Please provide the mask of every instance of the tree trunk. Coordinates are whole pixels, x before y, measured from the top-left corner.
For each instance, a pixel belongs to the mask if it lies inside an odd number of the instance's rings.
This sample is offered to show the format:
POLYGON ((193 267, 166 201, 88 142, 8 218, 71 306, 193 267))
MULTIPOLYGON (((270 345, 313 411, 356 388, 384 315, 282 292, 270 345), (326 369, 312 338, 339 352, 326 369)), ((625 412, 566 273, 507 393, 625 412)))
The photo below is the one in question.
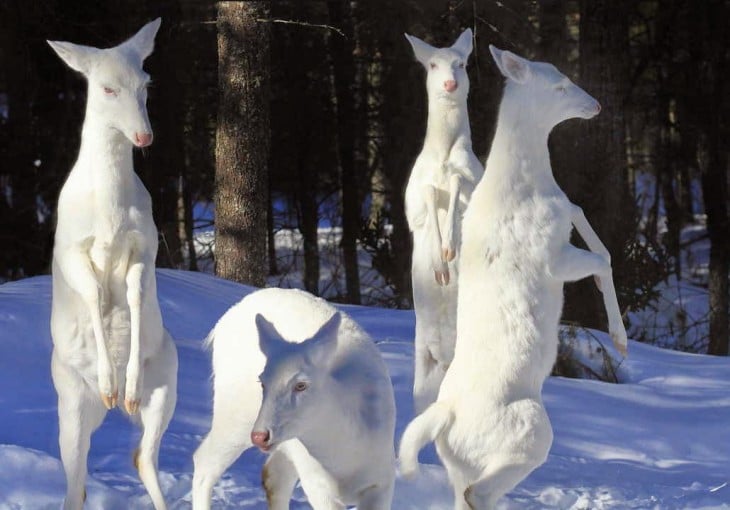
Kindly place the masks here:
MULTIPOLYGON (((575 147, 576 151, 571 179, 562 183, 570 199, 583 209, 587 218, 611 254, 614 279, 619 290, 626 243, 633 234, 632 223, 634 208, 628 188, 628 170, 625 140, 624 104, 628 74, 628 19, 631 3, 627 0, 580 0, 580 30, 579 85, 601 103, 603 109, 597 117, 580 124, 580 143, 575 147)), ((566 317, 588 327, 605 327, 605 317, 601 297, 592 278, 567 287, 566 317)))
POLYGON ((353 86, 355 79, 355 68, 353 58, 353 44, 354 34, 352 16, 348 0, 328 0, 327 4, 331 23, 345 32, 347 38, 336 34, 330 35, 331 48, 333 59, 335 93, 337 105, 338 147, 341 175, 340 181, 342 193, 342 245, 346 277, 347 301, 358 305, 361 301, 357 241, 360 229, 360 202, 357 191, 357 179, 354 154, 355 150, 355 111, 353 97, 353 86))
POLYGON ((693 95, 695 103, 693 108, 698 134, 697 161, 701 173, 702 187, 707 223, 707 229, 711 244, 709 266, 709 292, 710 318, 708 354, 727 355, 729 346, 728 273, 730 266, 730 230, 728 210, 727 155, 722 143, 727 135, 723 117, 723 104, 726 92, 725 72, 728 65, 726 56, 727 40, 726 20, 728 15, 724 0, 707 0, 691 6, 690 12, 690 33, 698 35, 691 38, 690 59, 695 69, 697 93, 693 95))
POLYGON ((268 179, 269 136, 270 26, 258 20, 269 18, 270 0, 254 1, 218 1, 218 22, 219 104, 216 140, 216 165, 215 196, 216 214, 215 235, 216 275, 227 279, 260 287, 265 285, 267 244, 268 179))
POLYGON ((539 0, 539 33, 540 39, 539 48, 541 53, 540 59, 552 63, 562 71, 567 74, 565 67, 567 63, 567 54, 566 45, 567 36, 566 13, 566 3, 562 0, 539 0))

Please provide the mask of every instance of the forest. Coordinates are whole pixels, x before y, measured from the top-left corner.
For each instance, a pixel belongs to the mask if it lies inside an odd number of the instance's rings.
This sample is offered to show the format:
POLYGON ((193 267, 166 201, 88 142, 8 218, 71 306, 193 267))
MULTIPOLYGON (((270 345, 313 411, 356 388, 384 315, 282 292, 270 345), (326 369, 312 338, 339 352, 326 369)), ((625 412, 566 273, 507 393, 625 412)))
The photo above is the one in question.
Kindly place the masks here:
MULTIPOLYGON (((555 65, 602 104, 601 114, 589 121, 569 121, 555 129, 549 141, 555 178, 572 201, 580 206, 610 252, 620 307, 625 314, 653 306, 660 282, 686 279, 686 260, 680 255, 694 243, 709 243, 707 271, 695 282, 708 292, 707 336, 681 348, 718 355, 728 355, 728 274, 730 267, 728 119, 730 114, 728 17, 730 2, 722 0, 278 0, 208 2, 191 0, 110 1, 6 0, 0 3, 0 260, 0 282, 50 273, 57 195, 78 153, 86 93, 84 78, 65 68, 45 40, 61 40, 101 47, 115 46, 152 18, 163 18, 154 52, 144 64, 153 79, 147 105, 155 136, 153 145, 135 153, 135 168, 150 192, 160 239, 157 267, 212 271, 224 278, 262 287, 271 276, 293 271, 301 288, 339 302, 411 308, 410 269, 411 237, 404 213, 404 189, 423 140, 427 116, 423 68, 415 59, 403 33, 412 34, 436 46, 449 46, 464 29, 472 28, 475 46, 467 67, 470 79, 469 110, 474 151, 484 163, 493 134, 504 81, 489 55, 488 44, 555 65), (296 232, 296 257, 283 257, 276 236, 296 232), (361 279, 365 270, 377 273, 381 288, 364 290, 361 279), (335 253, 328 252, 320 240, 323 230, 337 236, 335 253), (688 238, 681 233, 691 225, 702 225, 702 235, 688 238), (200 240, 212 239, 214 250, 200 240)), ((591 328, 605 323, 599 294, 592 281, 566 285, 565 321, 591 328)))

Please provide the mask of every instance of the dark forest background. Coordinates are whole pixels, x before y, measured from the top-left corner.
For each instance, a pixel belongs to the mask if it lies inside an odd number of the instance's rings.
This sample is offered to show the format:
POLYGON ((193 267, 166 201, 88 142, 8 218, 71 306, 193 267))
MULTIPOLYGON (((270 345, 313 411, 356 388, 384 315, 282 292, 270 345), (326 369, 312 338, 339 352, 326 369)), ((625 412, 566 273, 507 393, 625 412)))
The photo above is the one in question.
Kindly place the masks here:
MULTIPOLYGON (((581 207, 611 253, 621 309, 640 309, 652 300, 655 285, 672 274, 681 275, 682 227, 697 220, 705 223, 711 245, 708 284, 710 299, 708 353, 728 353, 728 272, 730 261, 728 213, 728 116, 730 109, 728 24, 730 4, 727 0, 294 0, 209 2, 186 0, 112 1, 2 0, 0 10, 0 282, 50 272, 56 199, 77 154, 85 101, 85 80, 65 67, 44 40, 64 40, 101 47, 115 46, 153 18, 163 18, 155 49, 144 65, 154 80, 147 105, 156 138, 152 147, 136 154, 136 169, 152 195, 155 219, 161 238, 157 266, 199 270, 193 239, 194 228, 210 226, 200 204, 218 204, 218 275, 261 285, 267 274, 280 271, 272 235, 283 229, 295 229, 303 235, 303 287, 319 293, 321 261, 316 229, 323 224, 342 227, 340 250, 346 285, 338 301, 361 302, 357 250, 366 250, 389 289, 387 306, 410 307, 410 238, 404 214, 403 191, 425 132, 426 104, 423 69, 417 64, 402 33, 409 32, 436 46, 450 45, 467 26, 475 32, 475 49, 468 66, 471 83, 469 109, 475 153, 483 161, 488 153, 503 82, 489 54, 488 44, 553 63, 603 104, 602 114, 589 122, 571 121, 555 129, 550 141, 556 178, 571 199, 581 207), (252 215, 238 215, 251 227, 226 246, 221 224, 235 224, 237 215, 226 216, 226 191, 250 196, 252 215), (242 124, 241 143, 248 157, 240 166, 220 139, 234 123, 242 124), (236 73, 258 85, 250 91, 230 90, 230 77, 236 73)), ((601 301, 592 281, 567 286, 566 319, 587 326, 603 326, 601 301)))

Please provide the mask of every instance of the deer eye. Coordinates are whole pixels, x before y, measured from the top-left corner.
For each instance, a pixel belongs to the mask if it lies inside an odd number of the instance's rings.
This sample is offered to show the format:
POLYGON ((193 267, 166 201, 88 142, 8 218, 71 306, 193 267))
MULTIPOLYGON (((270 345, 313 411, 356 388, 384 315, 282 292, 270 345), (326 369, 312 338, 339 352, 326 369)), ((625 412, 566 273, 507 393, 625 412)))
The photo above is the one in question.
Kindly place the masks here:
POLYGON ((434 62, 430 63, 430 68, 433 69, 437 68, 437 67, 436 63, 432 63, 434 62))
POLYGON ((556 91, 564 95, 567 91, 567 89, 564 85, 560 85, 556 87, 556 91))
POLYGON ((301 392, 305 391, 308 387, 307 383, 303 381, 300 381, 295 384, 293 388, 295 392, 301 392))
POLYGON ((104 93, 108 96, 116 96, 117 94, 117 92, 113 89, 109 87, 103 87, 103 89, 104 93))
POLYGON ((464 62, 460 62, 458 67, 462 69, 466 66, 465 65, 464 62))

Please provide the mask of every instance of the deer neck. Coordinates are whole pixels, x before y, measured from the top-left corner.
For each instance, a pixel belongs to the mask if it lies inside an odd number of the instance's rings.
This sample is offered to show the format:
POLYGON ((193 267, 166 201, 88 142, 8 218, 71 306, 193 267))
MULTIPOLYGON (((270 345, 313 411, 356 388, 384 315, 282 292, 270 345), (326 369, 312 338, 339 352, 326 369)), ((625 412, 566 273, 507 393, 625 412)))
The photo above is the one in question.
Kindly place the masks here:
POLYGON ((133 190, 134 171, 133 166, 133 147, 131 143, 120 131, 107 125, 101 121, 87 108, 86 117, 82 128, 81 145, 77 166, 88 175, 85 176, 92 184, 96 199, 101 203, 113 205, 124 199, 125 192, 133 190))
POLYGON ((530 108, 529 102, 521 101, 516 98, 504 98, 500 107, 497 126, 486 168, 486 175, 493 173, 498 174, 506 172, 510 179, 516 179, 523 178, 530 181, 540 181, 550 184, 554 184, 548 147, 548 137, 550 129, 536 121, 534 108, 530 108))
POLYGON ((446 160, 454 144, 460 137, 465 136, 469 141, 471 139, 466 100, 459 100, 453 101, 442 98, 429 98, 428 117, 424 148, 434 153, 439 159, 446 160))

